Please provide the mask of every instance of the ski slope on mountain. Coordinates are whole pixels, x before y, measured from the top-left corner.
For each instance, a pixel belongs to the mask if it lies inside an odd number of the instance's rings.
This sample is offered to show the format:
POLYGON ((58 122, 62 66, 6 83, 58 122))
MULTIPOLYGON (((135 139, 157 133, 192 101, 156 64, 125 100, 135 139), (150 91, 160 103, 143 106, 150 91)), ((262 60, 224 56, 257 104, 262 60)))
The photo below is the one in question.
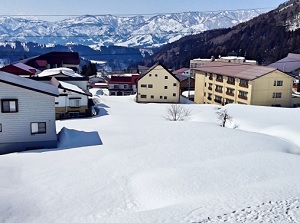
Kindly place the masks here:
POLYGON ((296 128, 300 123, 297 117, 299 109, 270 108, 264 107, 236 105, 228 105, 224 107, 232 117, 232 121, 227 123, 227 129, 219 126, 216 112, 220 107, 211 105, 181 104, 192 113, 185 121, 175 122, 165 120, 168 104, 136 104, 132 96, 116 97, 95 95, 99 115, 92 118, 57 121, 57 131, 59 135, 59 148, 50 150, 38 150, 0 156, 0 222, 22 222, 26 223, 49 222, 102 222, 113 223, 124 222, 128 223, 159 222, 169 223, 180 222, 300 222, 300 183, 300 148, 299 133, 296 128))

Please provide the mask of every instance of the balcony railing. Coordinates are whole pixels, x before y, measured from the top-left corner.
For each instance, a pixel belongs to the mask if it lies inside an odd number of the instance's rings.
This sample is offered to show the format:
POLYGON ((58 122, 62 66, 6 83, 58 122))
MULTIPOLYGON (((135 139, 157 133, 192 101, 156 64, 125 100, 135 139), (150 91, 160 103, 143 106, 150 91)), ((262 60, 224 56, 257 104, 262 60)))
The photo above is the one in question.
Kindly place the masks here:
POLYGON ((226 92, 226 95, 233 96, 234 96, 234 93, 230 92, 226 92))
POLYGON ((213 80, 213 76, 212 78, 210 75, 209 80, 213 80))
POLYGON ((247 96, 242 95, 238 95, 238 98, 245 100, 249 99, 247 97, 247 96))
POLYGON ((240 88, 241 87, 248 88, 248 84, 239 83, 240 88))
POLYGON ((206 98, 211 101, 213 99, 210 97, 206 98))
POLYGON ((212 90, 212 87, 208 87, 208 90, 212 90))
POLYGON ((218 82, 219 82, 223 83, 223 79, 219 79, 221 78, 215 80, 218 82))
POLYGON ((227 84, 234 85, 235 85, 235 82, 233 81, 227 81, 227 84))
POLYGON ((218 99, 213 100, 217 103, 222 104, 222 101, 218 99))
POLYGON ((215 89, 215 91, 219 93, 223 93, 224 92, 220 89, 215 89))

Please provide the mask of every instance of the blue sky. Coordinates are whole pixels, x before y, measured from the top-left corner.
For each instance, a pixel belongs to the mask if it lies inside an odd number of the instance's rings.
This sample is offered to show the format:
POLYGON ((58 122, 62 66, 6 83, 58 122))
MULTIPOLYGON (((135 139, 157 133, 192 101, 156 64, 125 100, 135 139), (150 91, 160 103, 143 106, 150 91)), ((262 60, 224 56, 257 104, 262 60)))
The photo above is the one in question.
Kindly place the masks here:
MULTIPOLYGON (((33 0, 1 0, 0 15, 68 15, 79 15, 90 14, 94 15, 105 14, 123 15, 130 14, 146 14, 179 12, 192 11, 208 11, 231 10, 242 9, 265 8, 275 8, 280 4, 285 2, 285 0, 247 0, 249 1, 241 0, 206 0, 153 0, 149 1, 143 0, 53 0, 49 1, 33 0)), ((63 17, 53 16, 50 20, 59 20, 63 17)), ((40 17, 48 21, 50 17, 40 17)))

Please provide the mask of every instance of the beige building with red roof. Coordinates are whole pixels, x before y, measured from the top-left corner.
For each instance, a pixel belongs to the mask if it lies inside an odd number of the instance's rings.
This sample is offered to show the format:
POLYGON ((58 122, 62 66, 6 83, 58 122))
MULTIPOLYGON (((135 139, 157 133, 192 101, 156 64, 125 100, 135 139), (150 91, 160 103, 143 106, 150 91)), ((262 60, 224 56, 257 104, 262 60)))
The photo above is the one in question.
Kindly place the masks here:
POLYGON ((290 76, 280 71, 275 68, 255 65, 232 63, 226 62, 212 61, 214 62, 208 62, 200 67, 194 69, 196 78, 195 89, 195 103, 215 104, 224 105, 230 103, 267 106, 289 107, 293 107, 293 103, 297 103, 292 100, 292 94, 293 78, 290 76))

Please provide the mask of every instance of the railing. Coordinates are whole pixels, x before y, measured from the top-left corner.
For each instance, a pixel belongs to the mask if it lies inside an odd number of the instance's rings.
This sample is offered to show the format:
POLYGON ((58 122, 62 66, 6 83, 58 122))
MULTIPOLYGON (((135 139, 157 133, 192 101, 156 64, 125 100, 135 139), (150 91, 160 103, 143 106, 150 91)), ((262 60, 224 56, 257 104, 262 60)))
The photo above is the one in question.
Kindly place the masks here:
POLYGON ((230 92, 226 92, 226 95, 233 96, 234 96, 234 93, 230 92))
POLYGON ((221 78, 215 80, 218 82, 219 82, 223 83, 223 79, 219 79, 221 78))
POLYGON ((222 104, 222 101, 217 99, 213 100, 218 103, 222 104))
POLYGON ((224 92, 220 89, 215 89, 215 91, 219 93, 223 93, 224 92))
POLYGON ((247 96, 239 95, 238 94, 238 98, 246 100, 248 99, 247 96))
POLYGON ((235 82, 229 81, 227 81, 227 84, 234 85, 235 85, 235 82))
POLYGON ((248 84, 239 83, 240 88, 241 87, 248 88, 248 84))
POLYGON ((212 87, 208 87, 208 90, 212 90, 212 87))

